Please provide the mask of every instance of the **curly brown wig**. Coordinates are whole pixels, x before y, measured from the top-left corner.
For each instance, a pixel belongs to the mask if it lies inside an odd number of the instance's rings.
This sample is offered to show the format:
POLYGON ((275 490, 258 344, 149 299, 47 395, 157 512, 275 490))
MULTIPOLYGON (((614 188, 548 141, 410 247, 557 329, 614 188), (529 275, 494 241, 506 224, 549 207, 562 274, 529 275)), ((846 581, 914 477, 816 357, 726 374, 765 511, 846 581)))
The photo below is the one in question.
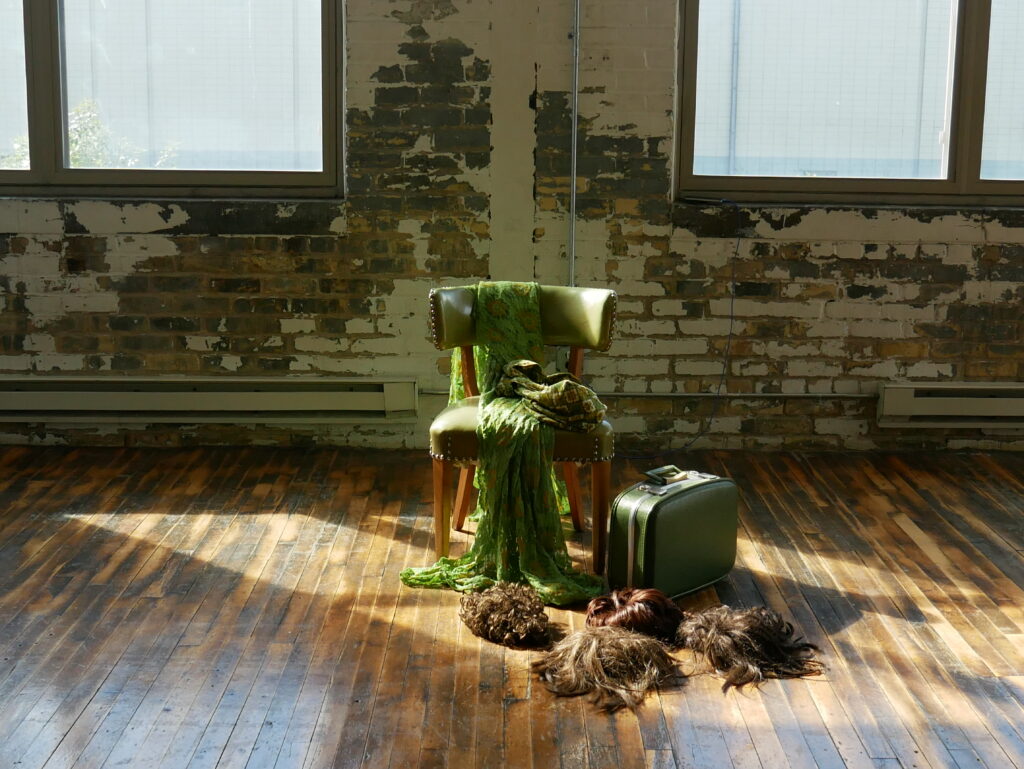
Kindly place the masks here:
POLYGON ((660 642, 652 638, 616 627, 587 627, 573 633, 560 641, 532 665, 550 691, 560 696, 592 694, 592 701, 603 710, 611 712, 624 707, 635 708, 642 702, 648 691, 672 679, 677 673, 674 661, 660 642))
POLYGON ((513 647, 530 647, 547 646, 550 642, 550 626, 542 601, 531 586, 499 581, 492 587, 482 592, 466 594, 461 598, 459 616, 475 635, 498 644, 513 647))
POLYGON ((655 589, 644 589, 624 588, 591 600, 587 608, 586 624, 591 627, 614 626, 651 636, 670 644, 676 643, 676 631, 684 616, 682 610, 662 591, 655 589))
POLYGON ((762 607, 735 610, 723 605, 685 616, 677 631, 677 643, 705 656, 709 663, 724 675, 723 692, 731 686, 740 688, 748 684, 757 685, 767 678, 790 678, 819 675, 824 671, 824 664, 809 657, 818 647, 798 637, 794 639, 794 627, 776 612, 762 607))

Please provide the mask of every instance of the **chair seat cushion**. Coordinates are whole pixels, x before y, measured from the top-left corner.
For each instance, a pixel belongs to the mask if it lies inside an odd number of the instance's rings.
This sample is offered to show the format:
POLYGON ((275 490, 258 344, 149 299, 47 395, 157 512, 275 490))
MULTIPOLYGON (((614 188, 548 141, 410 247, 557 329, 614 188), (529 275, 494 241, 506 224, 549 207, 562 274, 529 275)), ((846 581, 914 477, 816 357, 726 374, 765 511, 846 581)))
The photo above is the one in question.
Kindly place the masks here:
MULTIPOLYGON (((433 421, 430 428, 430 452, 433 457, 451 461, 475 461, 479 455, 478 440, 476 432, 480 397, 469 397, 447 407, 433 421)), ((555 429, 554 460, 586 462, 609 460, 613 454, 613 430, 609 421, 604 421, 592 431, 584 433, 555 429)))

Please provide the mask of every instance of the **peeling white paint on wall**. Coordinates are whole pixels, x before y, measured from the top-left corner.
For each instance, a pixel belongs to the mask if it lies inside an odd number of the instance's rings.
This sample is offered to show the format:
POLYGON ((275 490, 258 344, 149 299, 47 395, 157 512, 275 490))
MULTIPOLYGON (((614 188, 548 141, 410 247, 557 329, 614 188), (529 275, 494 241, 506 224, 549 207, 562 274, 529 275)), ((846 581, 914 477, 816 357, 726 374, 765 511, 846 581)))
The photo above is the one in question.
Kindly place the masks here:
POLYGON ((175 228, 188 222, 189 216, 180 205, 173 204, 166 206, 155 203, 140 203, 112 202, 93 200, 82 200, 66 204, 68 211, 86 231, 92 234, 147 233, 159 232, 175 228))

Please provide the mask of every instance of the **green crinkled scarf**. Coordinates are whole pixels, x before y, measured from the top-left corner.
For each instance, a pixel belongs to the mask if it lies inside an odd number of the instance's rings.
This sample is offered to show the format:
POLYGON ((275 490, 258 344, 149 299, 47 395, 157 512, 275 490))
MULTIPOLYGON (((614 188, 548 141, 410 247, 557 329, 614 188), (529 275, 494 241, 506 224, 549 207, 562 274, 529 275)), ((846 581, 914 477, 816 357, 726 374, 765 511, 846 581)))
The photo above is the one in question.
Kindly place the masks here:
MULTIPOLYGON (((479 492, 477 506, 478 526, 471 549, 459 559, 442 558, 431 567, 404 569, 399 576, 406 585, 421 587, 447 587, 464 592, 480 591, 500 581, 530 584, 547 604, 564 605, 586 600, 603 592, 601 579, 574 570, 566 548, 560 513, 564 506, 552 477, 553 428, 538 421, 520 398, 498 397, 495 392, 505 364, 522 358, 543 363, 544 348, 541 336, 538 286, 532 283, 484 282, 475 287, 474 315, 477 338, 475 360, 481 395, 478 434, 480 450, 479 465, 476 475, 479 492)), ((454 351, 452 373, 452 400, 463 398, 458 350, 454 351)))

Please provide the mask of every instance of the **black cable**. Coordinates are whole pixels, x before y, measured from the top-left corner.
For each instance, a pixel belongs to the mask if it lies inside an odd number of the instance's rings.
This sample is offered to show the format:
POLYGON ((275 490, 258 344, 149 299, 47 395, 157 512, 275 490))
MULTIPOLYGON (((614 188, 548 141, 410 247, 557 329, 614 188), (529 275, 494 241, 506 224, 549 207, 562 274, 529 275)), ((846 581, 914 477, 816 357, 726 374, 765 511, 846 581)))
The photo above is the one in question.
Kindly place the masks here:
POLYGON ((733 207, 735 215, 735 240, 733 252, 730 259, 729 291, 730 295, 729 310, 729 327, 723 361, 723 366, 712 404, 712 408, 704 427, 682 447, 649 454, 637 455, 615 454, 616 458, 635 460, 651 459, 666 456, 676 452, 684 452, 709 431, 716 417, 722 400, 722 390, 730 367, 731 347, 734 335, 736 284, 736 267, 741 239, 740 218, 741 211, 739 205, 731 200, 723 199, 685 198, 683 202, 725 204, 733 207))

